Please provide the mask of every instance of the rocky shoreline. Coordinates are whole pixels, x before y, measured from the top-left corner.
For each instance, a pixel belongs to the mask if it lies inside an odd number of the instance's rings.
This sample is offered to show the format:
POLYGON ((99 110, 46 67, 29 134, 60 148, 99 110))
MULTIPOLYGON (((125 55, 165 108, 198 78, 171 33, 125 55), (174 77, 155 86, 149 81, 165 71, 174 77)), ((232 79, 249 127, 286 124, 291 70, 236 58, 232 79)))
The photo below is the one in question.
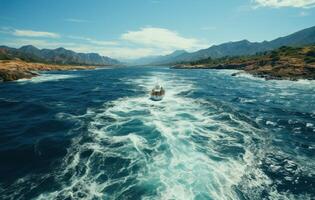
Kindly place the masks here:
POLYGON ((238 70, 242 70, 241 72, 237 72, 232 74, 232 76, 236 76, 243 73, 247 73, 252 75, 256 77, 263 78, 266 80, 287 80, 296 81, 300 79, 315 80, 315 65, 299 66, 281 65, 273 66, 269 66, 261 67, 252 65, 247 63, 248 64, 236 64, 230 65, 232 64, 222 65, 213 66, 199 65, 177 65, 170 68, 177 69, 217 69, 238 70))
MULTIPOLYGON (((224 69, 243 70, 243 72, 251 74, 254 76, 264 78, 267 80, 273 79, 282 80, 297 80, 302 79, 315 80, 315 45, 311 46, 299 47, 286 47, 284 46, 276 50, 270 52, 266 52, 258 55, 238 57, 230 57, 218 59, 211 59, 211 58, 194 62, 187 63, 181 64, 177 64, 171 68, 178 69, 224 69)), ((240 73, 234 73, 233 75, 234 77, 240 73)))
POLYGON ((93 66, 83 66, 61 65, 51 64, 35 63, 27 62, 19 60, 0 60, 0 82, 4 82, 13 81, 20 79, 29 79, 33 77, 40 75, 36 72, 41 71, 56 71, 75 70, 81 70, 94 69, 97 67, 93 66))

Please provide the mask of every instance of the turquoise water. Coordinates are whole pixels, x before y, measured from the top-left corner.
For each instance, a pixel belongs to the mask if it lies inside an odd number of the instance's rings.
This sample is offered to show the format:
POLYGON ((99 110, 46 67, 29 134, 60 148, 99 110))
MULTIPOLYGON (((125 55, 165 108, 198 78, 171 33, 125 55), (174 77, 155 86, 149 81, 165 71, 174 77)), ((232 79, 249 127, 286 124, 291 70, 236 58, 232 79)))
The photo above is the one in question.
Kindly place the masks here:
POLYGON ((46 73, 31 80, 24 80, 0 85, 0 161, 0 199, 247 199, 313 199, 315 195, 314 185, 315 181, 315 81, 267 81, 246 75, 232 78, 233 71, 220 70, 176 70, 160 67, 129 67, 86 71, 54 72, 46 73), (163 100, 158 102, 150 101, 148 92, 159 82, 167 91, 163 100))

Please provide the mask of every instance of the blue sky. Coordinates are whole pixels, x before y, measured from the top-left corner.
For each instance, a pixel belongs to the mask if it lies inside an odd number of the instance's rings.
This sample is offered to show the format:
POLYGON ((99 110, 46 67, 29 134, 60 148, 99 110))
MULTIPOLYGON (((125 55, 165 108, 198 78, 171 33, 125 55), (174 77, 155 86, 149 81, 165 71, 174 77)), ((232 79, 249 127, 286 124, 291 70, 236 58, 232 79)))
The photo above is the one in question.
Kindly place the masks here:
POLYGON ((15 47, 31 44, 41 48, 56 48, 61 46, 79 52, 95 52, 116 58, 130 59, 145 56, 166 54, 178 49, 184 49, 190 51, 206 48, 214 44, 245 39, 256 41, 271 40, 294 32, 315 25, 315 0, 188 0, 71 0, 30 0, 26 1, 20 0, 0 0, 0 44, 15 47))

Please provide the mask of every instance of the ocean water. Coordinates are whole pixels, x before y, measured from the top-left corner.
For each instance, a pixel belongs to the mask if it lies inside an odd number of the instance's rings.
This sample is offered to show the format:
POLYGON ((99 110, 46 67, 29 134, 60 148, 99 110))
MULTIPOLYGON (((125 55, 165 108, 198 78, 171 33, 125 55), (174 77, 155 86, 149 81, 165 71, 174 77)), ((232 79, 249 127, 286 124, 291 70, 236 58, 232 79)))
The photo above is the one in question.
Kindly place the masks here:
POLYGON ((315 199, 315 81, 267 81, 247 75, 232 77, 233 71, 221 70, 177 70, 164 67, 128 67, 85 71, 49 72, 32 79, 0 84, 0 199, 145 199, 212 200, 237 199, 315 199), (150 100, 148 93, 156 83, 160 83, 167 91, 163 101, 155 102, 150 100))

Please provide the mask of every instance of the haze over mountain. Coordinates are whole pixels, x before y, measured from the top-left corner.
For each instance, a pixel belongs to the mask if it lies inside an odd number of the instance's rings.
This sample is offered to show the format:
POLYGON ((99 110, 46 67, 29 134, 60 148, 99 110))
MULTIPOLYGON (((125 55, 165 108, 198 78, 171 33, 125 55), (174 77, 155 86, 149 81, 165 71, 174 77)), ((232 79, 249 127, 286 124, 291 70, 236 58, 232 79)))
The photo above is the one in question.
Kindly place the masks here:
POLYGON ((119 61, 106 56, 102 56, 96 53, 78 53, 61 47, 56 49, 39 49, 31 45, 26 45, 18 49, 5 46, 0 46, 0 59, 19 59, 27 61, 48 63, 63 64, 87 65, 116 65, 121 63, 119 61))
POLYGON ((157 65, 165 64, 169 64, 181 62, 187 62, 199 60, 209 58, 218 58, 226 56, 230 56, 251 55, 261 52, 272 50, 278 48, 282 46, 299 46, 309 44, 315 44, 315 26, 308 28, 284 37, 281 37, 271 41, 255 42, 251 42, 247 40, 244 40, 233 42, 224 43, 219 45, 214 45, 209 48, 190 53, 183 51, 176 51, 169 55, 157 57, 152 62, 148 62, 145 64, 159 64, 157 65))
POLYGON ((129 63, 135 64, 138 65, 143 65, 153 63, 159 63, 164 61, 168 62, 167 61, 177 58, 176 57, 189 52, 185 51, 186 50, 177 50, 171 53, 171 54, 159 56, 150 56, 144 57, 137 59, 129 61, 129 63))

